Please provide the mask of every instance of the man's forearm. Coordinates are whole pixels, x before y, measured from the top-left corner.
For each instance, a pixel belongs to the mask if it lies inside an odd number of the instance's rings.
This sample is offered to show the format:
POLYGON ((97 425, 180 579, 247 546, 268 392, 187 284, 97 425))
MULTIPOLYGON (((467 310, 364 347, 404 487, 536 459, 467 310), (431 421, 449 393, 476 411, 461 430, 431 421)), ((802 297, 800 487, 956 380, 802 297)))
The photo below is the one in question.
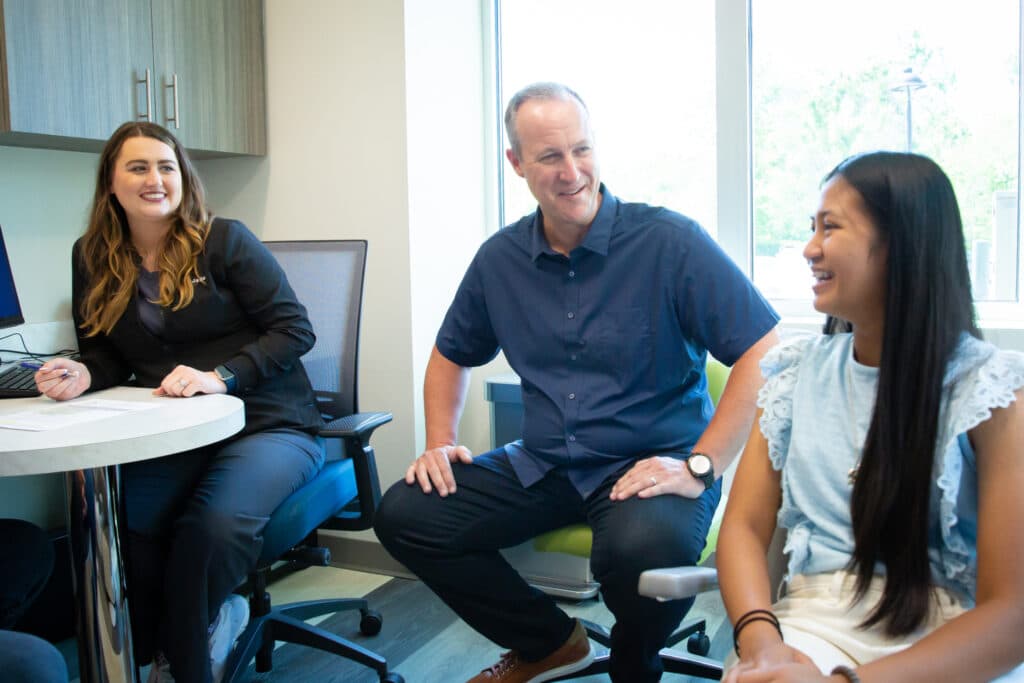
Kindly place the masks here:
POLYGON ((757 395, 763 381, 759 364, 764 354, 778 342, 778 336, 774 328, 748 349, 734 364, 711 421, 695 446, 693 451, 707 454, 713 461, 716 474, 720 476, 741 450, 748 437, 756 412, 757 395))
POLYGON ((469 386, 470 369, 457 365, 446 358, 434 347, 426 370, 424 384, 424 404, 426 431, 426 449, 446 445, 456 445, 458 427, 469 386))

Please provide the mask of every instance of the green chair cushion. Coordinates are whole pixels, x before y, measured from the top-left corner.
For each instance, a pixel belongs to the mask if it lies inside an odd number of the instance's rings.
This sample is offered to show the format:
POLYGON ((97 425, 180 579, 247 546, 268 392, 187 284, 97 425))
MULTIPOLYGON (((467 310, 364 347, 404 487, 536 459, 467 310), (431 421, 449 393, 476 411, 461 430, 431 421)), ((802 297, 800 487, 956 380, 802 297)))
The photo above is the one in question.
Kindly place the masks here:
POLYGON ((587 524, 575 524, 547 532, 534 538, 533 543, 534 549, 540 552, 559 552, 585 558, 590 558, 592 546, 592 530, 587 524))
MULTIPOLYGON (((587 524, 575 524, 544 533, 533 539, 533 548, 539 552, 559 552, 584 558, 589 558, 592 550, 592 530, 587 524)), ((705 547, 697 563, 702 565, 708 557, 715 551, 726 500, 724 495, 717 509, 707 535, 705 547)))

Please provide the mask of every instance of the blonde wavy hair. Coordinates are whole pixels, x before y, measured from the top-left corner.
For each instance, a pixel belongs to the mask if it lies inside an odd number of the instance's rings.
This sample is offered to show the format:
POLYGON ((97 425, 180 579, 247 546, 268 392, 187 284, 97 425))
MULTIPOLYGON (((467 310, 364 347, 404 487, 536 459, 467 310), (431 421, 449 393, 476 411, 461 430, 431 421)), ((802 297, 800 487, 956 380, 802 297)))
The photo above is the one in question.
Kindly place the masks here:
POLYGON ((154 303, 177 311, 190 304, 194 296, 194 279, 198 279, 198 257, 203 252, 212 217, 205 208, 205 191, 190 159, 179 141, 163 127, 149 122, 129 122, 120 126, 109 139, 100 156, 93 202, 88 226, 80 244, 80 255, 87 273, 87 288, 81 304, 81 327, 87 337, 109 333, 123 314, 135 290, 141 257, 132 243, 125 211, 112 192, 112 180, 116 161, 125 141, 135 137, 149 137, 164 143, 174 150, 181 176, 182 199, 159 255, 159 296, 154 303))

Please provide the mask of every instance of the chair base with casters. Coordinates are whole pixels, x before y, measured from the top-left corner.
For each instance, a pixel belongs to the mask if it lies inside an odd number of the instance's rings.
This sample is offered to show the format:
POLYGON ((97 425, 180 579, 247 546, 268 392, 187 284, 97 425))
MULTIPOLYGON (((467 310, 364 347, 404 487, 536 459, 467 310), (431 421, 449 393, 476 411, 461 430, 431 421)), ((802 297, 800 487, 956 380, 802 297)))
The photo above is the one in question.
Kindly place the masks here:
MULTIPOLYGON (((710 639, 706 632, 706 621, 702 618, 686 619, 670 637, 659 654, 666 673, 675 673, 719 681, 723 672, 721 663, 706 657, 710 649, 710 639), (669 649, 686 639, 687 653, 669 649)), ((537 537, 534 541, 535 548, 543 552, 561 552, 582 557, 590 557, 593 532, 584 523, 557 529, 537 537)), ((610 631, 606 627, 581 618, 588 637, 593 641, 604 648, 585 669, 551 680, 556 681, 570 680, 592 675, 608 673, 611 641, 610 631)), ((720 515, 715 516, 702 561, 710 554, 715 546, 720 515)), ((699 567, 688 567, 704 576, 717 576, 714 569, 699 567)), ((665 570, 653 570, 644 573, 641 578, 641 586, 645 575, 665 570)), ((536 586, 547 593, 547 586, 536 586)), ((641 589, 640 594, 655 597, 647 594, 641 589)))
MULTIPOLYGON (((266 589, 266 572, 260 572, 254 584, 250 603, 251 615, 249 624, 239 639, 226 668, 224 681, 234 681, 245 668, 248 662, 255 658, 255 671, 262 673, 272 670, 272 653, 275 642, 280 641, 302 645, 344 657, 374 669, 384 683, 403 683, 403 678, 395 672, 389 672, 385 658, 343 637, 310 624, 305 621, 323 615, 358 609, 361 615, 359 629, 363 635, 372 636, 380 632, 383 621, 379 613, 370 609, 366 600, 359 598, 328 599, 294 603, 274 608, 266 589)), ((324 548, 319 548, 324 551, 322 559, 310 564, 325 566, 329 564, 329 552, 324 548)), ((291 560, 287 554, 281 559, 291 560)))
MULTIPOLYGON (((692 619, 685 621, 669 639, 665 647, 659 653, 665 672, 698 677, 718 681, 722 675, 722 664, 705 656, 710 646, 710 642, 705 632, 706 624, 704 619, 692 619), (687 638, 687 648, 690 654, 685 654, 670 648, 687 638)), ((589 638, 603 647, 603 651, 597 653, 589 666, 582 670, 552 679, 552 681, 560 681, 571 680, 587 676, 609 673, 611 636, 608 629, 598 624, 581 619, 583 625, 589 638)))
MULTIPOLYGON (((377 479, 370 462, 357 456, 329 461, 314 479, 294 493, 278 507, 264 531, 264 542, 258 567, 251 577, 250 622, 239 638, 226 663, 224 681, 230 683, 237 680, 254 657, 256 672, 271 671, 274 643, 280 641, 303 645, 341 656, 373 669, 383 683, 405 683, 400 674, 389 671, 385 658, 348 639, 306 622, 307 619, 342 611, 360 610, 359 630, 363 635, 372 636, 379 633, 383 624, 382 615, 370 609, 366 600, 358 598, 316 600, 273 607, 267 589, 268 578, 273 572, 274 564, 283 560, 298 568, 330 565, 330 554, 327 548, 316 546, 316 528, 358 528, 367 523, 365 510, 358 509, 364 504, 357 496, 358 480, 377 479), (289 550, 296 529, 305 529, 306 536, 303 542, 289 550), (346 500, 353 502, 341 510, 334 510, 333 501, 346 500)), ((370 449, 368 439, 372 430, 392 419, 388 413, 368 413, 354 415, 332 422, 320 434, 324 436, 341 438, 364 445, 362 449, 346 448, 350 454, 370 449)))

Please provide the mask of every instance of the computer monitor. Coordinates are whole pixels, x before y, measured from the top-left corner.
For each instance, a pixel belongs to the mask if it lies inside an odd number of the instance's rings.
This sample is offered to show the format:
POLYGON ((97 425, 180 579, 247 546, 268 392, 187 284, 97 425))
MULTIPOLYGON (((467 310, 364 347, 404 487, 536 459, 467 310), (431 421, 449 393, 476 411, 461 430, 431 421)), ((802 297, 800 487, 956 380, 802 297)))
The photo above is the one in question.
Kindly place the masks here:
POLYGON ((4 328, 22 324, 24 320, 15 285, 9 256, 3 238, 2 229, 0 229, 0 328, 4 328))

